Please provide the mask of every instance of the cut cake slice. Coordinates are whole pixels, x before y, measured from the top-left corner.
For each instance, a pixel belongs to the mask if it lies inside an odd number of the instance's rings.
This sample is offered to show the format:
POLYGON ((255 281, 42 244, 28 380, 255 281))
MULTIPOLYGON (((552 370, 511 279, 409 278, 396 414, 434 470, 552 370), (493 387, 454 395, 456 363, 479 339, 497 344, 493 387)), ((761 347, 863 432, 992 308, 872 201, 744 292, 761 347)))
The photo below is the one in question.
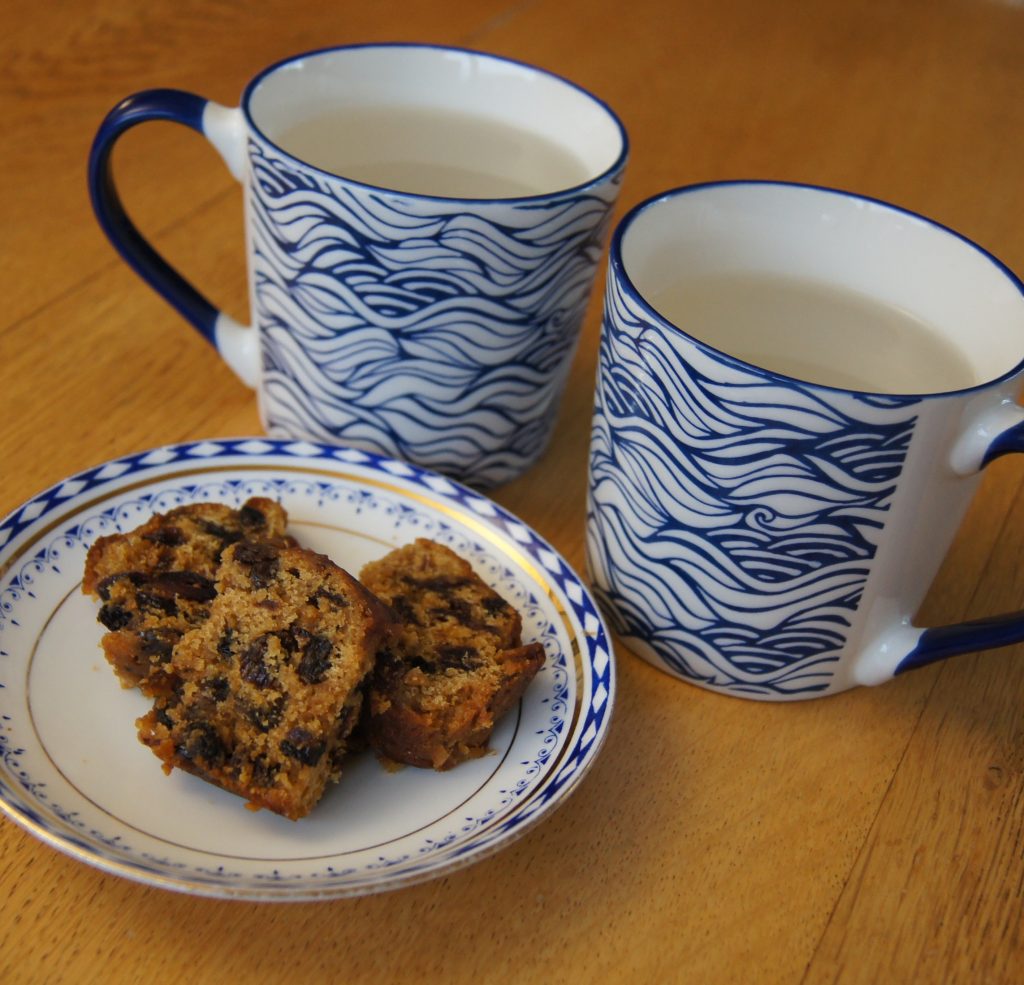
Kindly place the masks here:
POLYGON ((362 727, 369 746, 390 760, 415 766, 444 770, 485 752, 496 722, 517 702, 544 662, 544 649, 539 643, 521 644, 521 615, 477 575, 469 563, 444 545, 422 538, 364 566, 360 578, 364 585, 391 608, 396 627, 379 654, 368 684, 362 727))
POLYGON ((216 592, 215 581, 222 554, 230 544, 243 540, 284 541, 288 515, 278 503, 264 498, 251 498, 238 510, 219 503, 188 504, 154 516, 132 531, 101 537, 89 549, 84 570, 83 591, 102 602, 97 618, 107 630, 101 641, 104 653, 124 687, 137 686, 150 696, 161 691, 166 684, 162 671, 181 635, 205 621, 216 592))
POLYGON ((253 807, 265 807, 294 820, 306 815, 319 800, 329 780, 338 778, 348 735, 360 716, 361 686, 390 623, 387 610, 350 575, 322 555, 301 548, 243 541, 224 551, 215 596, 205 623, 184 635, 174 649, 169 668, 174 686, 166 696, 158 697, 151 712, 138 720, 139 737, 163 762, 167 773, 176 766, 247 799, 253 807))

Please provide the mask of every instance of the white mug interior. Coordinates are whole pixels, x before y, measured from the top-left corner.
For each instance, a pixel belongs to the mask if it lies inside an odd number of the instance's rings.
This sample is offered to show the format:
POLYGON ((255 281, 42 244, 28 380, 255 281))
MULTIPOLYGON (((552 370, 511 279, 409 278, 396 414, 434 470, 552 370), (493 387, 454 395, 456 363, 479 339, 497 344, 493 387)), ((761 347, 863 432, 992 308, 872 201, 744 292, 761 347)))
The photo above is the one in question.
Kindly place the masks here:
POLYGON ((251 82, 241 102, 251 127, 280 149, 301 160, 281 139, 300 123, 320 119, 339 111, 402 110, 427 114, 442 112, 473 118, 481 126, 481 139, 455 142, 441 127, 402 135, 407 140, 417 140, 416 155, 427 165, 455 160, 466 169, 495 167, 496 154, 488 146, 487 132, 494 134, 494 127, 529 134, 563 149, 572 166, 564 173, 529 173, 535 165, 528 154, 498 165, 543 195, 589 184, 606 176, 624 161, 627 141, 621 124, 605 104, 574 84, 543 70, 491 55, 459 49, 405 44, 368 45, 330 49, 303 55, 271 67, 251 82))
POLYGON ((1020 282, 994 257, 953 231, 915 214, 878 201, 828 189, 782 183, 750 181, 717 183, 681 189, 649 203, 626 220, 616 245, 625 278, 647 304, 678 280, 744 273, 803 280, 837 286, 902 310, 928 325, 961 355, 973 374, 973 386, 985 385, 1016 371, 1024 358, 1024 299, 1020 282))

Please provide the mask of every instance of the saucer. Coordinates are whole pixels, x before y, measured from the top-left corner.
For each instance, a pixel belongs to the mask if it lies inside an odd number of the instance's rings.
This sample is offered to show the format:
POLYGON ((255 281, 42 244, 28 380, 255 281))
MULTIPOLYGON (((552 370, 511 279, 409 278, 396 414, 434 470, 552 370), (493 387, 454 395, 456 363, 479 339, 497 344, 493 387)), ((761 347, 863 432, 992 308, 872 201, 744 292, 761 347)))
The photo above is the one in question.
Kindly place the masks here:
POLYGON ((615 691, 615 673, 608 633, 589 592, 564 560, 530 528, 481 494, 424 469, 362 451, 307 443, 251 438, 177 444, 123 457, 69 477, 27 502, 0 522, 0 810, 39 839, 84 863, 150 885, 204 896, 258 900, 319 900, 363 895, 426 881, 489 856, 522 835, 564 802, 592 765, 607 734, 615 691), (412 768, 388 769, 369 753, 354 754, 313 812, 300 822, 245 808, 244 801, 179 770, 165 776, 156 757, 137 741, 134 720, 150 708, 141 692, 122 689, 102 654, 95 602, 80 592, 85 553, 96 537, 136 527, 153 513, 204 500, 239 505, 252 495, 278 499, 289 512, 289 532, 356 575, 365 563, 421 536, 449 545, 523 615, 523 640, 542 642, 547 660, 519 704, 498 724, 486 755, 444 773, 412 768))

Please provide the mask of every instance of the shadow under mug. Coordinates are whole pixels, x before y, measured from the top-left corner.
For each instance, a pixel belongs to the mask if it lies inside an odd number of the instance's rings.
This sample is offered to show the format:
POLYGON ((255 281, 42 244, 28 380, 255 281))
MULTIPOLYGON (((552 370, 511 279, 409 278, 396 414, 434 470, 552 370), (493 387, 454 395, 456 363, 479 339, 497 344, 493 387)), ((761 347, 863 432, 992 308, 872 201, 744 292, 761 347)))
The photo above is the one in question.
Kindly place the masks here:
POLYGON ((531 465, 548 442, 626 162, 627 140, 623 126, 604 103, 572 83, 531 66, 479 52, 416 44, 368 44, 327 49, 286 59, 255 76, 235 109, 177 90, 150 90, 129 97, 113 109, 98 130, 90 156, 89 183, 95 212, 104 231, 129 264, 208 339, 247 386, 257 388, 262 425, 271 436, 341 443, 405 459, 482 487, 509 480, 531 465), (118 197, 109 162, 113 146, 125 129, 157 118, 182 123, 206 136, 244 187, 252 329, 222 313, 163 260, 131 223, 118 197), (430 169, 449 178, 440 191, 386 187, 395 167, 414 180, 430 169), (458 168, 476 182, 466 194, 457 173, 458 168))
POLYGON ((950 655, 1024 641, 1024 612, 937 628, 917 628, 911 623, 963 516, 983 466, 1005 452, 1024 450, 1024 410, 1014 401, 1024 373, 1024 286, 1006 267, 970 241, 933 222, 882 202, 823 188, 772 182, 725 182, 677 189, 636 206, 613 235, 595 396, 587 516, 587 562, 596 593, 624 644, 656 666, 686 681, 733 695, 768 700, 808 699, 885 679, 950 655), (869 376, 860 386, 805 381, 778 369, 815 356, 825 356, 823 370, 847 373, 863 362, 869 376), (933 392, 922 344, 924 338, 954 358, 963 374, 953 386, 933 392), (801 309, 824 296, 846 321, 838 333, 823 309, 801 309), (753 291, 741 332, 734 321, 738 291, 753 291), (789 320, 773 325, 772 294, 790 300, 789 320), (724 335, 747 343, 756 358, 716 347, 724 335), (896 386, 873 392, 870 380, 895 371, 896 386), (717 334, 707 337, 705 317, 717 322, 717 334))

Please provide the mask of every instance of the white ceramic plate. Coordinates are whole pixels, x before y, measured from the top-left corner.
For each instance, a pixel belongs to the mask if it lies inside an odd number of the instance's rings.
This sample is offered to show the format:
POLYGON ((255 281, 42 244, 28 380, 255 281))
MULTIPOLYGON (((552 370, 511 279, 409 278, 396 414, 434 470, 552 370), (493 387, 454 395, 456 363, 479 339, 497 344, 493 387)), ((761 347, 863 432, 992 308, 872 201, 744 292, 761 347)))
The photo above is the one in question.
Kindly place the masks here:
POLYGON ((43 841, 103 870, 165 888, 211 896, 271 900, 327 899, 380 891, 432 878, 492 853, 524 832, 561 802, 590 767, 607 733, 614 692, 614 665, 606 631, 591 596, 568 565, 528 527, 484 497, 435 474, 362 451, 246 438, 175 445, 115 460, 69 478, 26 503, 0 523, 0 809, 43 841), (442 774, 410 768, 388 773, 370 753, 351 757, 343 776, 308 817, 298 822, 246 809, 242 800, 178 770, 166 777, 154 755, 137 741, 134 720, 149 708, 140 692, 122 690, 102 655, 95 603, 80 592, 85 551, 98 535, 135 527, 152 513, 207 499, 237 505, 253 494, 279 499, 288 511, 294 536, 357 574, 364 563, 420 535, 451 546, 523 614, 524 639, 543 642, 547 662, 519 704, 496 728, 489 754, 442 774))

